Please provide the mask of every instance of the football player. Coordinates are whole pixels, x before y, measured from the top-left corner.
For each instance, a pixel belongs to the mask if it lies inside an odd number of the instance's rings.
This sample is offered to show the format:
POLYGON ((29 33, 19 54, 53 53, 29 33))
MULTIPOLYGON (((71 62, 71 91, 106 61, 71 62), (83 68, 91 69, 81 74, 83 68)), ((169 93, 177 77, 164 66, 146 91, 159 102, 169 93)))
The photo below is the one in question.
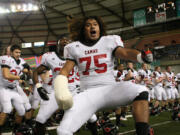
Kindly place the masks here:
POLYGON ((100 18, 95 16, 93 17, 86 17, 82 19, 73 19, 69 27, 72 39, 75 42, 68 44, 65 48, 65 52, 68 52, 66 56, 68 60, 64 66, 61 70, 59 75, 55 78, 54 85, 56 99, 61 108, 66 109, 64 116, 57 130, 59 135, 72 135, 97 111, 104 108, 110 107, 114 107, 126 105, 133 103, 133 112, 136 123, 136 131, 138 135, 148 135, 149 131, 148 119, 149 119, 148 103, 148 99, 149 95, 146 87, 130 82, 129 81, 116 83, 113 74, 113 66, 114 68, 113 59, 115 57, 133 61, 144 62, 153 62, 152 53, 149 51, 140 53, 139 51, 131 49, 123 48, 123 43, 121 40, 120 36, 112 35, 106 36, 105 28, 100 18), (72 99, 72 96, 68 89, 68 75, 75 65, 77 65, 79 70, 80 78, 80 88, 85 91, 75 95, 72 99))
POLYGON ((134 83, 139 83, 140 80, 137 72, 134 68, 134 66, 132 62, 127 62, 127 69, 123 72, 125 72, 125 76, 124 81, 130 81, 134 83))
POLYGON ((165 88, 167 96, 168 102, 171 102, 169 103, 174 104, 174 100, 178 98, 179 98, 179 94, 175 86, 175 82, 174 78, 175 76, 173 72, 171 70, 171 66, 168 66, 166 67, 165 78, 166 76, 165 81, 165 88))
MULTIPOLYGON (((11 52, 14 57, 8 56, 10 55, 5 55, 0 57, 1 70, 0 71, 0 76, 1 81, 0 85, 1 89, 0 94, 0 102, 2 106, 2 111, 0 115, 0 127, 1 129, 6 119, 7 114, 8 114, 12 111, 12 107, 14 106, 19 116, 24 116, 25 112, 24 102, 22 96, 18 93, 17 86, 18 84, 19 86, 19 82, 23 82, 25 79, 24 75, 19 76, 24 67, 25 61, 23 64, 20 62, 24 60, 19 58, 21 54, 21 49, 18 45, 14 45, 10 47, 11 52)), ((18 124, 14 126, 16 127, 18 124)))
POLYGON ((140 69, 139 68, 138 74, 140 77, 140 84, 145 86, 149 89, 150 97, 151 100, 150 101, 151 106, 154 104, 152 102, 154 98, 154 88, 152 80, 152 72, 148 69, 148 65, 145 63, 144 62, 141 66, 143 67, 140 69))
MULTIPOLYGON (((59 73, 59 72, 65 63, 66 60, 64 59, 63 55, 64 46, 70 41, 66 38, 68 37, 62 36, 58 42, 58 47, 57 45, 51 46, 49 48, 49 52, 43 54, 40 66, 34 70, 33 75, 33 80, 36 86, 38 92, 41 98, 45 100, 41 105, 37 116, 36 119, 36 125, 35 130, 36 134, 40 135, 44 135, 46 131, 45 130, 45 123, 50 117, 58 108, 58 106, 55 99, 53 87, 52 88, 53 78, 55 78, 59 73), (42 85, 38 80, 38 75, 45 73, 43 72, 48 70, 51 69, 52 71, 53 77, 51 81, 51 85, 49 82, 48 84, 48 88, 47 86, 45 82, 42 84, 46 85, 46 86, 42 86, 42 85), (60 47, 59 49, 57 48, 60 47)), ((73 68, 72 70, 68 77, 69 77, 68 81, 69 85, 68 85, 73 95, 76 94, 75 89, 76 91, 76 86, 75 75, 76 71, 73 68)))
POLYGON ((167 98, 167 97, 164 87, 163 89, 163 84, 165 79, 165 75, 161 72, 161 68, 162 67, 159 66, 155 67, 155 69, 153 73, 153 79, 155 84, 154 91, 156 101, 154 105, 154 109, 153 107, 152 111, 155 115, 156 114, 160 113, 160 101, 161 103, 161 107, 165 106, 167 98))

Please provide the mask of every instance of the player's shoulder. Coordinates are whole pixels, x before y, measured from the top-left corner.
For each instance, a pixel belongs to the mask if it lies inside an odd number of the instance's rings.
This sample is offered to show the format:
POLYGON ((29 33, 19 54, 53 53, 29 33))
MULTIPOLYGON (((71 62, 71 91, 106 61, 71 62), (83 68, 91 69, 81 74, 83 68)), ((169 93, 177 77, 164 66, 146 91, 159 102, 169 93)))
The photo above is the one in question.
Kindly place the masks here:
POLYGON ((55 52, 47 52, 43 54, 42 57, 47 58, 51 57, 55 55, 55 52))
POLYGON ((0 56, 1 59, 11 59, 13 58, 9 55, 2 55, 4 56, 0 56))
POLYGON ((105 35, 107 36, 102 36, 102 38, 107 39, 115 39, 122 38, 118 35, 105 35))
POLYGON ((145 71, 143 69, 139 69, 138 71, 139 73, 143 73, 145 71))
POLYGON ((4 56, 0 56, 0 64, 5 64, 10 63, 14 60, 13 59, 11 56, 7 55, 2 55, 4 56))
POLYGON ((80 43, 79 41, 75 41, 73 42, 72 42, 66 45, 65 48, 71 48, 76 47, 81 44, 80 43))
POLYGON ((26 62, 23 58, 19 58, 22 64, 26 63, 26 62))

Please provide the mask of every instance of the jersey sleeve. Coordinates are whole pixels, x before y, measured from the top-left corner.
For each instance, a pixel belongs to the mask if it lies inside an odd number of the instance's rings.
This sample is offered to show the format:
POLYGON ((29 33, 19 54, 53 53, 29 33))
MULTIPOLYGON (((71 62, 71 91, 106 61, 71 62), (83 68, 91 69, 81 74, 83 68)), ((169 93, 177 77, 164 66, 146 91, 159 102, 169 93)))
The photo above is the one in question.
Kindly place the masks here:
POLYGON ((113 35, 115 43, 115 48, 117 46, 124 47, 124 45, 122 41, 120 36, 114 35, 113 35))
POLYGON ((67 60, 71 60, 75 61, 75 59, 72 52, 72 48, 71 45, 67 45, 66 47, 65 45, 64 52, 64 56, 67 60))
MULTIPOLYGON (((111 40, 111 43, 109 45, 113 53, 113 56, 115 52, 118 47, 124 47, 123 43, 120 36, 116 35, 109 35, 107 38, 111 40)), ((105 40, 105 42, 106 42, 106 41, 105 40)))
POLYGON ((3 66, 10 67, 11 59, 10 58, 12 57, 8 56, 1 56, 0 59, 0 65, 3 66))
POLYGON ((51 56, 49 54, 53 52, 48 52, 42 55, 41 64, 42 65, 46 67, 49 67, 48 58, 51 56))

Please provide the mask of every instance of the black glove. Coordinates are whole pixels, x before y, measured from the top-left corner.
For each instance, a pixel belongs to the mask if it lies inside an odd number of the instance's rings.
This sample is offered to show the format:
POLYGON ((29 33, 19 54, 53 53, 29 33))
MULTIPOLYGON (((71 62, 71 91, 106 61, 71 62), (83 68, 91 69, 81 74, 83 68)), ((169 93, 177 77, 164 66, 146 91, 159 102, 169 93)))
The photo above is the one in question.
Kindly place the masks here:
POLYGON ((147 51, 142 51, 141 54, 142 59, 145 63, 149 63, 148 64, 153 62, 153 55, 151 51, 149 50, 147 51))
POLYGON ((30 78, 25 74, 23 74, 20 76, 20 80, 22 80, 26 81, 30 78))
POLYGON ((49 98, 47 94, 49 93, 42 87, 38 87, 40 88, 37 88, 37 90, 40 96, 43 100, 49 100, 49 98))

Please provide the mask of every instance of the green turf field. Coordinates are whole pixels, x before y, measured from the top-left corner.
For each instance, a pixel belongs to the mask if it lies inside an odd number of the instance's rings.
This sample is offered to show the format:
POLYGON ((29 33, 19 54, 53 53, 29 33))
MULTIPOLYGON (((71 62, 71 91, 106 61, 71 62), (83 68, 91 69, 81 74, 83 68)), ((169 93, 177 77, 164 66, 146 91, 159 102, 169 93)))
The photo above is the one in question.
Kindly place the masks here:
MULTIPOLYGON (((151 116, 150 119, 150 123, 153 127, 155 132, 155 135, 180 135, 180 121, 171 121, 171 113, 169 112, 164 112, 162 113, 158 116, 151 116)), ((124 121, 122 122, 128 126, 126 127, 120 127, 119 130, 119 135, 123 134, 122 135, 126 134, 124 135, 134 135, 134 122, 132 118, 130 118, 126 121, 124 121)), ((77 133, 75 134, 77 135, 91 135, 88 131, 83 128, 77 133)), ((56 130, 53 130, 48 132, 50 133, 48 134, 52 135, 56 135, 56 130)), ((102 135, 102 133, 99 134, 102 135)))

